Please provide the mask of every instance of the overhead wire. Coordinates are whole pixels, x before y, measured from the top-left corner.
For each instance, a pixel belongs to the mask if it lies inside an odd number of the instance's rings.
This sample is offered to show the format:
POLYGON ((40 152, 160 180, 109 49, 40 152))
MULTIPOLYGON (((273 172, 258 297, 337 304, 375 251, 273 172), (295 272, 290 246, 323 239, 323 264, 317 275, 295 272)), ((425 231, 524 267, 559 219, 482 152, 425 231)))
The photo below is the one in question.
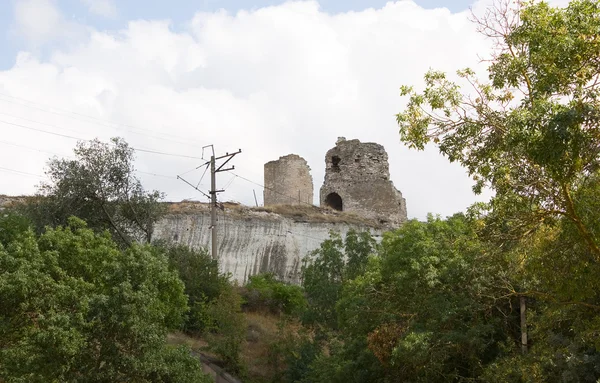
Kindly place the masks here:
POLYGON ((41 175, 27 172, 9 168, 4 167, 0 167, 0 171, 10 172, 18 175, 31 176, 43 179, 47 178, 46 177, 41 175))
POLYGON ((70 157, 72 156, 65 155, 58 153, 50 151, 35 148, 28 146, 0 140, 0 143, 3 144, 7 145, 21 148, 39 152, 53 155, 58 156, 70 157))
POLYGON ((305 202, 301 200, 300 200, 295 196, 291 196, 284 193, 282 193, 272 188, 266 187, 266 186, 256 182, 244 177, 232 172, 233 175, 241 179, 251 183, 260 187, 264 189, 268 190, 285 197, 289 198, 290 200, 297 201, 303 204, 314 207, 317 206, 312 203, 305 202))
MULTIPOLYGON (((185 145, 191 146, 197 148, 203 145, 200 143, 190 143, 189 138, 181 137, 175 135, 159 132, 149 129, 142 128, 127 124, 112 121, 99 118, 41 103, 10 95, 0 92, 0 101, 6 102, 38 110, 55 115, 71 118, 80 121, 101 126, 108 127, 115 130, 119 130, 150 137, 174 142, 185 145), (1 97, 5 97, 26 102, 34 105, 29 105, 4 99, 1 97), (39 105, 61 111, 62 113, 38 107, 41 106, 39 105), (83 117, 94 121, 84 120, 80 118, 76 118, 72 115, 83 117), (135 130, 138 130, 148 132, 153 134, 136 132, 135 130), (174 140, 166 137, 173 137, 178 139, 174 140)), ((22 117, 8 115, 8 116, 25 119, 22 117)))
POLYGON ((230 187, 233 182, 237 177, 238 176, 234 175, 232 177, 224 187, 223 185, 223 189, 228 189, 226 188, 230 187))
MULTIPOLYGON (((0 119, 0 123, 1 123, 25 129, 30 130, 61 137, 81 141, 91 141, 91 140, 78 137, 50 131, 29 126, 6 121, 0 119)), ((134 151, 141 152, 169 156, 184 158, 195 159, 201 159, 200 157, 171 153, 148 149, 141 148, 131 147, 134 151)))
POLYGON ((202 181, 208 169, 209 165, 209 163, 207 163, 206 165, 205 163, 205 168, 203 173, 198 182, 196 186, 197 189, 198 187, 202 181))
MULTIPOLYGON (((50 154, 52 155, 70 158, 74 158, 74 156, 54 152, 36 148, 29 146, 14 143, 0 140, 0 144, 3 144, 21 148, 33 151, 50 154)), ((176 179, 176 176, 172 176, 161 174, 151 172, 147 172, 135 169, 134 172, 153 176, 171 179, 176 179)))

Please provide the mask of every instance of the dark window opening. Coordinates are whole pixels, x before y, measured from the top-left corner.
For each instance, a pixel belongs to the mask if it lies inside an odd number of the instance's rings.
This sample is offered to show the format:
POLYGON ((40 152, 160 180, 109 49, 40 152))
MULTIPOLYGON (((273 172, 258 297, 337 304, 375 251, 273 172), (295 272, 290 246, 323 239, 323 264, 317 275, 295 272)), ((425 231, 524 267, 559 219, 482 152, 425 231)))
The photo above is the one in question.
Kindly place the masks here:
POLYGON ((360 162, 360 158, 355 158, 355 163, 359 163, 360 162))
POLYGON ((332 156, 332 167, 333 171, 339 172, 340 170, 339 164, 341 160, 340 157, 336 156, 332 156))
POLYGON ((335 210, 339 211, 343 211, 343 202, 341 197, 336 193, 331 193, 326 197, 325 202, 325 204, 335 210))
POLYGON ((173 236, 173 240, 176 241, 178 241, 178 235, 176 232, 173 236))

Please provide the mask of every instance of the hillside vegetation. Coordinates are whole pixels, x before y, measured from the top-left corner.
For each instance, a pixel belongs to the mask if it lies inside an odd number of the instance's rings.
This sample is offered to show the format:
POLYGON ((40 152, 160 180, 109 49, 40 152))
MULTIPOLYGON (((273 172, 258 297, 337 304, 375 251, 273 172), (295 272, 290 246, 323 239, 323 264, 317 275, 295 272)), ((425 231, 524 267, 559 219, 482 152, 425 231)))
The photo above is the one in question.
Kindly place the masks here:
MULTIPOLYGON (((400 139, 414 149, 436 146, 450 161, 460 162, 474 179, 476 193, 488 188, 495 193, 488 203, 479 203, 447 218, 431 215, 424 221, 411 220, 375 241, 370 234, 351 230, 343 237, 335 232, 303 261, 301 286, 287 285, 269 274, 252 276, 246 286, 236 286, 204 249, 196 250, 168 243, 147 243, 156 222, 166 211, 160 191, 145 191, 133 173, 133 151, 123 140, 79 142, 73 160, 51 160, 48 165, 49 182, 40 186, 40 196, 4 209, 0 215, 0 382, 208 382, 190 347, 218 359, 220 365, 246 382, 347 383, 424 382, 429 383, 600 382, 600 73, 600 3, 596 0, 573 0, 564 8, 553 8, 543 2, 497 2, 483 18, 473 20, 482 33, 496 42, 485 77, 467 68, 456 73, 462 88, 443 72, 428 71, 422 92, 403 85, 406 108, 397 115, 400 139)), ((301 219, 311 219, 312 209, 275 207, 301 219)))

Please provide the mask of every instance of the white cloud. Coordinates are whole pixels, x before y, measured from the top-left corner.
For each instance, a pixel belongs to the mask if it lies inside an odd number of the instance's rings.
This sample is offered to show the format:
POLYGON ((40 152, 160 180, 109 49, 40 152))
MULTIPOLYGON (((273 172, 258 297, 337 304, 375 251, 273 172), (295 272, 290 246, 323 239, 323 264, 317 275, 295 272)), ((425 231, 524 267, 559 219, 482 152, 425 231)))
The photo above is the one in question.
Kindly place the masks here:
POLYGON ((66 42, 80 38, 85 37, 87 28, 83 26, 65 19, 54 0, 17 0, 14 4, 14 20, 13 33, 17 36, 21 37, 27 42, 30 47, 36 49, 49 42, 61 40, 66 42))
MULTIPOLYGON (((317 197, 324 175, 324 155, 340 136, 381 143, 389 151, 391 178, 407 199, 409 216, 423 218, 428 211, 447 215, 466 208, 476 199, 470 191, 472 183, 462 168, 440 156, 433 147, 421 152, 406 149, 399 141, 395 115, 405 105, 399 94, 400 84, 422 85, 422 75, 431 67, 453 72, 468 65, 482 70, 476 54, 485 54, 490 44, 476 34, 466 12, 453 14, 444 9, 424 10, 410 1, 389 2, 384 8, 332 15, 322 12, 316 2, 292 2, 233 15, 223 12, 195 14, 184 32, 175 32, 166 21, 134 21, 119 33, 93 32, 84 44, 66 51, 56 51, 46 62, 29 53, 21 53, 14 68, 0 73, 0 132, 3 140, 57 153, 69 153, 75 141, 4 124, 10 122, 85 138, 123 136, 135 147, 200 157, 201 145, 214 144, 218 153, 240 149, 244 152, 234 160, 238 174, 262 183, 263 163, 293 152, 305 157, 311 166, 317 197), (81 115, 131 125, 115 131, 110 125, 81 115), (32 105, 4 94, 35 101, 32 105), (57 111, 41 104, 63 108, 57 111)), ((138 153, 137 167, 142 171, 173 176, 197 166, 203 161, 138 153)), ((0 165, 39 174, 48 155, 0 144, 0 165)), ((171 200, 202 196, 180 181, 140 174, 146 186, 166 191, 171 200)), ((35 179, 3 173, 0 179, 0 194, 33 193, 35 179)), ((236 178, 222 198, 254 204, 252 188, 261 196, 261 188, 236 178)), ((233 175, 220 172, 219 185, 225 185, 233 175)), ((185 175, 197 183, 200 171, 185 175)))
POLYGON ((53 1, 49 0, 20 0, 15 3, 14 10, 14 16, 18 32, 22 34, 28 40, 36 44, 45 42, 59 34, 63 27, 64 20, 60 12, 53 1))
POLYGON ((113 0, 81 0, 88 8, 89 12, 101 16, 109 18, 113 18, 117 16, 117 9, 115 4, 113 0))

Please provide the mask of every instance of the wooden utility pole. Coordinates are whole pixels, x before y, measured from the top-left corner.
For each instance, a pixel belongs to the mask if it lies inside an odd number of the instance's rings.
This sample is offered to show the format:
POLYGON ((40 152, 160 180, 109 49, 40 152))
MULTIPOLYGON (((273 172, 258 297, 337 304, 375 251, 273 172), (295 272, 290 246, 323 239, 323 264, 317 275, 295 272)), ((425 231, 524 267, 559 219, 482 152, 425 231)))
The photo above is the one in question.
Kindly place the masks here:
POLYGON ((224 155, 216 158, 213 152, 210 162, 211 174, 211 188, 210 192, 211 200, 211 231, 212 229, 211 244, 212 250, 211 254, 213 259, 217 259, 218 255, 217 226, 217 193, 225 191, 223 190, 216 190, 216 173, 226 171, 235 170, 234 166, 227 168, 222 167, 229 162, 235 155, 241 153, 241 149, 234 153, 227 153, 224 155), (218 168, 216 165, 216 161, 222 159, 226 159, 218 168))

